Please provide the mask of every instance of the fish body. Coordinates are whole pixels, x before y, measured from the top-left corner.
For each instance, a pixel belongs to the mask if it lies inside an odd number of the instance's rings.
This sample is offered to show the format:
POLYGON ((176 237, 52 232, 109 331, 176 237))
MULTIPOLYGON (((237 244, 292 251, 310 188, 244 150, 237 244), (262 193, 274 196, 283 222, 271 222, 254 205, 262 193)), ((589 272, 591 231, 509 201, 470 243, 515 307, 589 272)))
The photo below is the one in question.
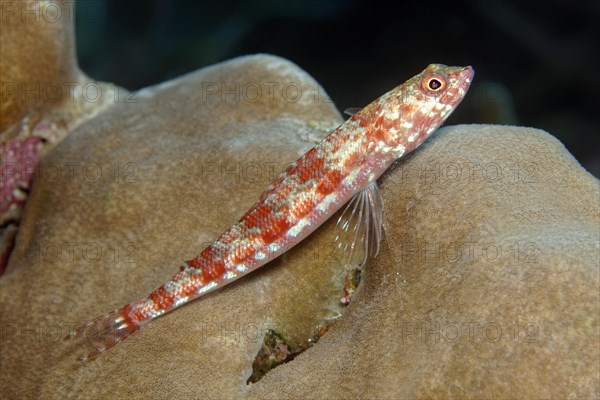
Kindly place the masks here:
MULTIPOLYGON (((353 210, 348 214, 359 225, 372 224, 357 230, 350 245, 350 252, 354 249, 358 237, 365 245, 380 238, 381 217, 369 218, 369 215, 380 215, 382 203, 378 198, 377 179, 394 161, 413 150, 429 137, 447 118, 465 96, 474 74, 472 67, 451 67, 434 63, 419 74, 385 94, 355 114, 280 174, 242 218, 194 258, 184 262, 175 276, 145 298, 99 317, 76 330, 69 337, 86 337, 88 350, 80 359, 84 361, 94 358, 130 335, 152 320, 186 303, 235 280, 266 264, 303 240, 353 198, 353 210)), ((342 230, 347 229, 349 223, 341 221, 342 230)))

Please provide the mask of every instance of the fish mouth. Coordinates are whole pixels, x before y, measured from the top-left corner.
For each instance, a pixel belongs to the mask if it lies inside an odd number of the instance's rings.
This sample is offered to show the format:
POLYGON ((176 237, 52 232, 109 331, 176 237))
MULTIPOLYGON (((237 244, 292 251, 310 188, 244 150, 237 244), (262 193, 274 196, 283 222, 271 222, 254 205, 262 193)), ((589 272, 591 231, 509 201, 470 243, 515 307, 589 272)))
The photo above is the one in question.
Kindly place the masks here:
POLYGON ((454 82, 453 88, 444 94, 440 100, 440 102, 450 104, 457 106, 464 98, 472 82, 475 72, 471 66, 466 66, 464 67, 452 67, 453 71, 449 75, 454 82))
POLYGON ((463 67, 458 73, 458 76, 459 86, 465 90, 469 87, 473 79, 475 73, 474 69, 470 66, 465 66, 467 67, 463 67))

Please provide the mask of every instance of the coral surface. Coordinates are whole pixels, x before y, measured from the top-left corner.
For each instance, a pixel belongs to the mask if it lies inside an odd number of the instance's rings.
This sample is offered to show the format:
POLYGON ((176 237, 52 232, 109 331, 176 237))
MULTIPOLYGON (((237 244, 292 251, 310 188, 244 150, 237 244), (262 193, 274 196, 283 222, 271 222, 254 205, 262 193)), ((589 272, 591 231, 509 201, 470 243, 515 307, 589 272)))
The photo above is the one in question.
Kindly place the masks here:
POLYGON ((597 397, 599 393, 598 184, 552 136, 540 130, 511 126, 465 125, 444 127, 419 149, 389 170, 380 180, 385 205, 382 253, 368 263, 350 303, 339 317, 343 280, 340 267, 329 256, 335 233, 334 218, 284 256, 239 281, 159 319, 89 364, 76 365, 77 349, 61 339, 74 325, 146 295, 177 271, 180 260, 188 259, 240 217, 279 171, 314 144, 309 138, 319 136, 315 127, 340 123, 340 115, 315 81, 292 63, 270 55, 244 57, 206 68, 136 94, 137 101, 110 108, 81 126, 43 157, 39 167, 73 165, 73 174, 35 180, 11 260, 0 282, 1 327, 0 377, 2 398, 248 398, 409 398, 454 397, 498 398, 597 397), (293 346, 307 345, 325 321, 337 321, 311 346, 291 361, 275 367, 254 384, 247 383, 267 332, 275 332, 276 359, 293 346), (301 88, 302 96, 290 99, 281 89, 292 82, 301 88), (229 88, 263 88, 261 94, 233 94, 229 88))

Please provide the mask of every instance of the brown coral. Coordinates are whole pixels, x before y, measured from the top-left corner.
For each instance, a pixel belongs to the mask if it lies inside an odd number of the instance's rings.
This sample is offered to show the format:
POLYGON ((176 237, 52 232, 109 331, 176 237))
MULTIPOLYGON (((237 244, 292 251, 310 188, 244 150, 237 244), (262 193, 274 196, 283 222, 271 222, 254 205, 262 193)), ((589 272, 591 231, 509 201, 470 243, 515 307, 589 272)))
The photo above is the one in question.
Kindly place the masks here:
POLYGON ((225 397, 360 398, 449 397, 590 397, 598 394, 598 181, 584 171, 556 140, 540 130, 498 126, 456 126, 441 129, 426 145, 383 176, 381 184, 386 205, 383 254, 370 262, 347 311, 317 343, 291 361, 273 369, 254 385, 246 386, 264 334, 271 327, 290 343, 306 343, 324 320, 335 317, 343 283, 329 256, 335 225, 329 222, 284 257, 226 288, 154 322, 137 335, 83 368, 73 368, 74 350, 58 339, 73 325, 143 295, 169 277, 178 265, 240 216, 280 168, 311 146, 302 133, 317 121, 339 122, 339 116, 329 102, 290 102, 282 98, 236 103, 216 95, 203 98, 202 86, 209 82, 296 82, 306 87, 317 84, 294 65, 273 56, 252 56, 208 68, 144 92, 136 104, 112 108, 72 134, 43 159, 42 166, 72 161, 99 167, 100 179, 79 178, 36 182, 18 240, 18 250, 0 284, 2 313, 2 393, 10 398, 70 396, 96 398, 118 393, 125 397, 225 397), (133 182, 112 172, 133 164, 133 182), (62 248, 59 258, 49 249, 62 248))

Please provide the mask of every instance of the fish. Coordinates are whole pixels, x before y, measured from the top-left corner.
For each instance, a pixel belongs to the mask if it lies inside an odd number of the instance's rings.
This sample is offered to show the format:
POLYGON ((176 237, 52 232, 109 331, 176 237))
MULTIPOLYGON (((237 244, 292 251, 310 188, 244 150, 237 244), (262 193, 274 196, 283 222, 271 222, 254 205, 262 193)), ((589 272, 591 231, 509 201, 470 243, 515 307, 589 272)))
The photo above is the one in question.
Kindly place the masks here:
POLYGON ((195 257, 182 263, 176 275, 146 297, 103 315, 73 330, 65 339, 84 342, 85 353, 77 359, 85 364, 132 335, 153 320, 187 303, 234 281, 270 262, 301 242, 345 205, 337 223, 340 234, 335 237, 339 247, 348 256, 346 262, 361 267, 365 265, 369 256, 376 257, 381 239, 383 202, 377 180, 395 161, 414 150, 437 130, 465 97, 474 76, 474 70, 471 66, 459 67, 431 64, 423 71, 380 97, 360 110, 352 110, 350 117, 295 162, 289 165, 261 195, 258 200, 239 220, 195 257))

